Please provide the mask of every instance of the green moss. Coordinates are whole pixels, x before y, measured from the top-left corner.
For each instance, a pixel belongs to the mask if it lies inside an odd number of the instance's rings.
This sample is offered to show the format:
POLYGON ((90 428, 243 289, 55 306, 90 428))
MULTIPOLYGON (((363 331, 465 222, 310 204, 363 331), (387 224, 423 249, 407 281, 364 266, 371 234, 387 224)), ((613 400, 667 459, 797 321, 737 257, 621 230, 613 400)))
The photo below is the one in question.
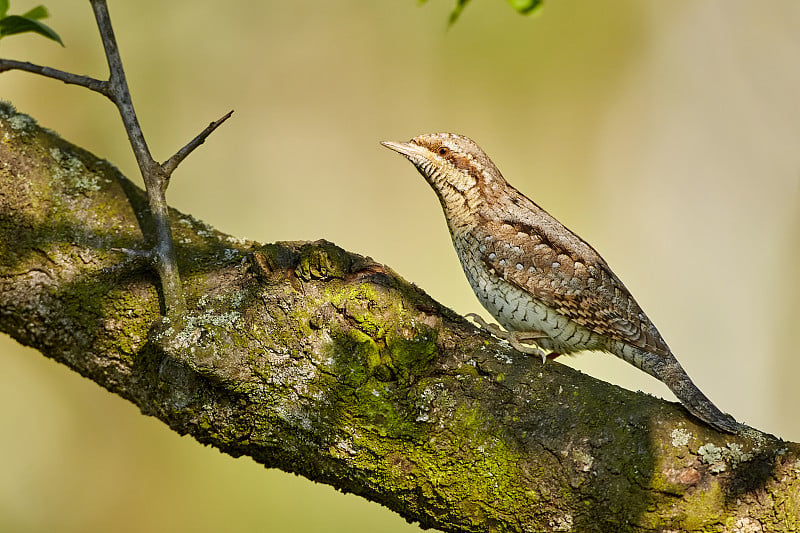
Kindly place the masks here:
POLYGON ((386 348, 392 369, 401 379, 406 379, 412 376, 418 376, 426 373, 435 359, 437 351, 436 341, 437 335, 435 330, 425 328, 427 331, 409 339, 393 335, 386 340, 386 348))
POLYGON ((348 332, 348 336, 352 342, 350 345, 353 351, 353 361, 355 364, 349 366, 355 372, 358 367, 365 369, 364 375, 368 377, 382 364, 382 358, 377 343, 368 335, 358 330, 354 329, 348 332))
POLYGON ((326 289, 325 298, 336 308, 342 311, 348 318, 352 319, 360 330, 370 335, 376 340, 384 336, 386 330, 377 317, 374 311, 381 309, 382 299, 373 286, 365 283, 344 286, 338 284, 332 284, 326 289))
POLYGON ((381 356, 377 344, 371 337, 356 329, 333 332, 335 346, 334 363, 336 373, 341 383, 355 389, 361 388, 381 364, 381 356))
POLYGON ((682 529, 691 530, 700 530, 708 526, 709 518, 713 517, 716 510, 723 508, 723 502, 725 495, 719 483, 711 483, 703 491, 695 491, 692 496, 684 499, 684 503, 683 510, 685 514, 677 519, 678 524, 682 529))
POLYGON ((438 489, 454 494, 454 501, 474 502, 467 510, 476 525, 481 525, 487 513, 481 502, 491 502, 492 508, 501 508, 510 514, 521 513, 537 499, 535 494, 531 497, 525 489, 510 483, 510 479, 518 479, 521 474, 519 467, 521 459, 516 451, 508 447, 507 442, 494 433, 500 429, 480 408, 467 405, 458 405, 450 419, 454 424, 449 433, 451 440, 434 452, 435 459, 430 465, 426 462, 420 462, 431 480, 445 475, 449 482, 447 487, 438 489), (446 459, 455 450, 470 450, 472 461, 449 463, 446 459), (440 471, 443 465, 450 468, 444 472, 440 471))
POLYGON ((424 374, 433 362, 437 352, 437 333, 435 329, 419 324, 406 324, 406 313, 400 304, 395 302, 391 294, 378 292, 375 285, 364 283, 344 286, 333 284, 327 289, 325 297, 336 309, 340 310, 356 329, 375 341, 379 355, 372 360, 380 362, 371 367, 371 373, 384 381, 391 378, 404 379, 424 374), (391 317, 391 323, 384 322, 387 317, 391 317))
POLYGON ((296 272, 297 276, 306 281, 317 279, 344 278, 349 272, 351 263, 349 254, 345 251, 332 243, 325 241, 319 241, 301 246, 299 262, 296 272))
POLYGON ((113 340, 114 345, 109 351, 117 353, 122 360, 132 364, 137 354, 147 340, 147 332, 150 325, 160 317, 160 311, 155 287, 150 284, 144 287, 118 286, 109 289, 103 304, 102 316, 106 317, 105 324, 105 329, 110 332, 109 339, 113 340), (145 306, 144 302, 152 302, 149 307, 145 306), (146 291, 146 297, 143 298, 142 290, 146 291))
POLYGON ((479 375, 478 369, 474 366, 470 364, 463 364, 454 369, 455 373, 463 377, 478 377, 479 375))
POLYGON ((673 482, 666 477, 663 472, 663 469, 655 469, 653 472, 648 486, 658 493, 673 494, 671 495, 680 496, 684 495, 691 486, 692 485, 683 485, 673 482))
POLYGON ((365 301, 357 299, 350 299, 344 305, 345 314, 354 321, 357 328, 374 339, 383 339, 386 334, 386 329, 377 316, 369 310, 370 300, 365 301))

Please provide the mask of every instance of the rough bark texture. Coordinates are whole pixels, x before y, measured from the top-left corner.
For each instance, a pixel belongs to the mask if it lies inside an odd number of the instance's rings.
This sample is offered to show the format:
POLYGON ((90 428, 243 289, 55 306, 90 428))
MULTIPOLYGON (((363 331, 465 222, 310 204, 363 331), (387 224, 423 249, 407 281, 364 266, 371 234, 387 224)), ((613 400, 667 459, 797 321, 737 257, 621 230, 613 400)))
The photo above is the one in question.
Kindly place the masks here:
POLYGON ((323 241, 259 244, 237 240, 173 210, 171 214, 190 312, 181 330, 164 321, 155 275, 135 259, 115 249, 140 247, 147 230, 144 195, 111 165, 39 128, 33 120, 3 105, 0 114, 0 329, 138 405, 144 414, 158 417, 180 434, 187 433, 234 456, 249 455, 266 466, 293 472, 381 503, 425 527, 449 531, 787 531, 800 529, 800 446, 754 431, 735 437, 718 433, 693 420, 680 406, 604 383, 564 366, 521 355, 485 335, 384 266, 323 241))

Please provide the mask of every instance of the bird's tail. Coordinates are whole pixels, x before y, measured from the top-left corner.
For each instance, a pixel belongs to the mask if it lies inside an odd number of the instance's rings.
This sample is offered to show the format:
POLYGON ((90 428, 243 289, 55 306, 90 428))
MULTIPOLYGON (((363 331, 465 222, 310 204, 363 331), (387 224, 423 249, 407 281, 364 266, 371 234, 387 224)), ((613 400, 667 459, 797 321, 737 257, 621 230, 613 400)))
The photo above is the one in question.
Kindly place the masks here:
POLYGON ((696 417, 718 430, 733 434, 739 433, 744 427, 731 416, 720 411, 697 387, 677 360, 671 353, 666 356, 654 354, 640 350, 636 350, 641 352, 637 358, 635 365, 660 380, 668 386, 687 410, 696 417))

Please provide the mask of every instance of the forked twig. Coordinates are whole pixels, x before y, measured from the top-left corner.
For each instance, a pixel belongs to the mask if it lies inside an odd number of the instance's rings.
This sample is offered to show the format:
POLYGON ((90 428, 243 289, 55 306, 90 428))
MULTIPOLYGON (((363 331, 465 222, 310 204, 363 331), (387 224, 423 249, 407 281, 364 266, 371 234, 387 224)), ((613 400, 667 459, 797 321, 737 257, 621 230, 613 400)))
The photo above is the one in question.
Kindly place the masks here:
POLYGON ((165 194, 171 175, 185 158, 206 140, 210 134, 232 115, 233 110, 211 124, 170 158, 161 164, 155 161, 147 145, 134 108, 110 18, 106 0, 90 0, 104 48, 109 69, 109 80, 101 80, 30 63, 0 58, 0 72, 11 70, 22 70, 83 87, 106 96, 115 104, 119 111, 146 188, 149 207, 155 228, 156 241, 146 253, 151 257, 161 280, 167 317, 179 318, 186 308, 169 218, 169 212, 165 194))

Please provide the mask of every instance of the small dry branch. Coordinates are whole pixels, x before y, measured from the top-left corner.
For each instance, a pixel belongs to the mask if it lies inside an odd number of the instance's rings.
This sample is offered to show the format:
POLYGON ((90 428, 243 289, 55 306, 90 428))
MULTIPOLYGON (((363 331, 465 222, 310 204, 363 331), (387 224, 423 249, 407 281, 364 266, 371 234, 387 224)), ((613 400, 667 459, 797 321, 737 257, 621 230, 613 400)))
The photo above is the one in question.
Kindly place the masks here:
POLYGON ((149 149, 135 111, 118 47, 105 0, 90 0, 102 41, 110 73, 108 80, 101 80, 30 63, 0 58, 0 72, 11 70, 21 70, 83 87, 106 96, 115 104, 119 111, 146 188, 149 208, 154 224, 155 243, 151 243, 147 255, 151 258, 160 277, 166 314, 178 321, 187 308, 176 257, 166 198, 166 192, 171 176, 181 162, 195 149, 218 127, 231 116, 232 111, 210 125, 184 147, 163 163, 156 162, 149 149))

